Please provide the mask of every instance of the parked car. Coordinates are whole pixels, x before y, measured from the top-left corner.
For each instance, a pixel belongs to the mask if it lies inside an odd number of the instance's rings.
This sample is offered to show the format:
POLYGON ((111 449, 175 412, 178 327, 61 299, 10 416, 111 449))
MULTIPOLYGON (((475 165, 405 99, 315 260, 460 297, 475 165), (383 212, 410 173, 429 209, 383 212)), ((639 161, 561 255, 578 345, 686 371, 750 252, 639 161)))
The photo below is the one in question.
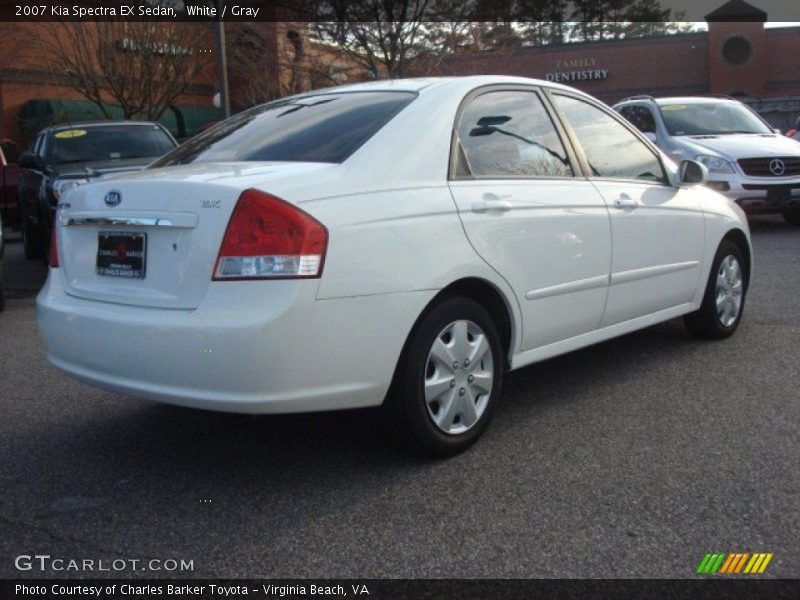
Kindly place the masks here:
POLYGON ((19 166, 15 164, 17 159, 13 145, 7 142, 0 142, 0 214, 7 225, 16 225, 19 221, 17 201, 19 170, 19 166))
POLYGON ((3 219, 1 212, 0 215, 0 313, 5 309, 5 291, 3 270, 4 244, 3 219))
POLYGON ((749 230, 742 210, 705 186, 706 167, 689 160, 676 167, 618 114, 586 94, 559 84, 517 77, 475 77, 384 81, 341 87, 283 99, 240 113, 163 157, 143 171, 70 189, 60 210, 48 279, 37 300, 38 321, 50 361, 69 375, 115 392, 186 406, 242 413, 287 413, 383 405, 390 422, 413 444, 438 456, 465 450, 485 429, 500 395, 505 372, 682 315, 692 333, 713 339, 730 336, 740 322, 751 269, 749 230))
POLYGON ((138 170, 178 145, 167 129, 158 124, 145 122, 102 122, 55 126, 44 129, 36 136, 30 151, 20 156, 21 173, 19 187, 21 226, 25 256, 32 259, 48 256, 51 228, 56 207, 62 194, 68 189, 116 174, 138 170))
POLYGON ((780 213, 791 224, 800 225, 800 143, 775 132, 758 114, 742 103, 733 99, 714 97, 687 97, 655 98, 647 96, 637 96, 618 103, 613 107, 635 125, 674 160, 694 159, 705 165, 709 171, 708 186, 734 200, 749 214, 765 214, 780 213))

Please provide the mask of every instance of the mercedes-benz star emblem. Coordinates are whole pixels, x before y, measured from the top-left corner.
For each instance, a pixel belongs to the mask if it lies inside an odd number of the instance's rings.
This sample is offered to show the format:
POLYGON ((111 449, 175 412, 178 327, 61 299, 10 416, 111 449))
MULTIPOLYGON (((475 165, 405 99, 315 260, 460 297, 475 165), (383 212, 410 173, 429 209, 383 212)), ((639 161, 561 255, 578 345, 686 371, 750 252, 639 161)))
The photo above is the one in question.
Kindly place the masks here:
POLYGON ((104 199, 105 204, 110 207, 118 206, 121 202, 121 193, 116 190, 112 190, 107 193, 104 199))
POLYGON ((772 174, 776 176, 781 176, 784 174, 786 169, 784 161, 780 159, 773 159, 769 164, 769 169, 772 174))

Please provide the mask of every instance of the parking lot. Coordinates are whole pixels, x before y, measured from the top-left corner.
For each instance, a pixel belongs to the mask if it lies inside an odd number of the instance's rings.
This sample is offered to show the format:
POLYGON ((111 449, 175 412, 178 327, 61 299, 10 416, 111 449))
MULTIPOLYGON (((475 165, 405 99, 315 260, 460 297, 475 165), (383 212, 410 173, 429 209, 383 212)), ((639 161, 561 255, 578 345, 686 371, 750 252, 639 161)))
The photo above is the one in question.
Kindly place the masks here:
MULTIPOLYGON (((0 576, 75 576, 81 573, 17 572, 13 559, 21 554, 46 554, 67 558, 192 560, 192 577, 621 577, 680 578, 692 576, 706 552, 769 552, 775 555, 763 577, 797 577, 800 571, 800 231, 775 216, 752 219, 755 275, 741 327, 734 337, 714 344, 690 338, 679 319, 512 373, 490 429, 471 451, 444 462, 419 459, 387 442, 373 411, 272 417, 228 415, 162 406, 94 389, 64 377, 47 364, 35 324, 34 295, 45 274, 44 266, 23 259, 20 242, 6 245, 7 310, 0 315, 0 465, 0 576)), ((150 577, 170 574, 126 570, 115 574, 150 577)))

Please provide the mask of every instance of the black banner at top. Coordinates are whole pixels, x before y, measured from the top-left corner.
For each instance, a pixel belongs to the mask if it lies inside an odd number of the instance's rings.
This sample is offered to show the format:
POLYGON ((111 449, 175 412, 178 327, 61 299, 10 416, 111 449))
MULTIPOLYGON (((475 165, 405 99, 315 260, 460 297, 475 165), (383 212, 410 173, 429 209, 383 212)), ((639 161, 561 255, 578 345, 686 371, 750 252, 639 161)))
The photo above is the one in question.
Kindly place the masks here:
POLYGON ((750 4, 735 0, 654 0, 648 3, 637 0, 496 0, 0 0, 0 20, 13 22, 60 21, 94 21, 109 20, 166 22, 253 21, 318 21, 333 22, 422 21, 539 22, 625 21, 632 22, 701 21, 709 17, 713 20, 740 21, 800 21, 800 2, 784 0, 753 0, 750 4))

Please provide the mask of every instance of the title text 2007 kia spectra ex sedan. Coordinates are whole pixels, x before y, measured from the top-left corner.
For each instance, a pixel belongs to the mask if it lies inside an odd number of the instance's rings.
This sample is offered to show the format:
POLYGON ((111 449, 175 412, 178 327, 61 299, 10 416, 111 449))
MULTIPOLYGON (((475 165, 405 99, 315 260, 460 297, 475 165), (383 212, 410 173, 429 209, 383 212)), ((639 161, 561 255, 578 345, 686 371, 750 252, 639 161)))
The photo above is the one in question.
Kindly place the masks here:
POLYGON ((418 446, 432 454, 449 455, 468 447, 485 429, 501 391, 504 372, 681 315, 693 333, 717 339, 731 335, 740 321, 751 268, 749 233, 742 212, 728 200, 702 186, 706 168, 688 160, 677 167, 612 110, 573 88, 524 78, 485 76, 369 83, 319 91, 274 102, 240 113, 164 156, 146 170, 69 190, 59 207, 48 282, 38 297, 38 319, 51 363, 76 378, 124 394, 193 407, 248 413, 298 412, 384 405, 397 427, 418 446))

